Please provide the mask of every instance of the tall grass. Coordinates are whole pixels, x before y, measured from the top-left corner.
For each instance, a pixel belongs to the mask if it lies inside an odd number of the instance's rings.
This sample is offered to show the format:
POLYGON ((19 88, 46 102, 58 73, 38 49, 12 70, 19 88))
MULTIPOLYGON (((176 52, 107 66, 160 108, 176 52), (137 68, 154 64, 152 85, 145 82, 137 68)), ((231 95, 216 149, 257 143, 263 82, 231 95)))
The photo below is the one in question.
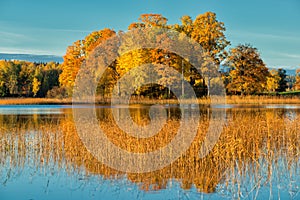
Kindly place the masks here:
MULTIPOLYGON (((213 104, 224 104, 225 102, 228 104, 300 104, 300 100, 299 96, 252 96, 234 96, 218 97, 214 97, 212 102, 212 98, 206 97, 195 99, 183 99, 181 103, 188 104, 202 104, 206 105, 213 104)), ((15 105, 22 104, 72 104, 72 98, 59 99, 49 98, 0 98, 0 105, 7 105, 11 104, 15 105)), ((153 99, 145 97, 132 97, 130 101, 131 104, 179 104, 179 101, 176 99, 153 99)), ((107 97, 104 98, 99 96, 95 98, 95 103, 102 104, 111 104, 111 99, 107 97)))

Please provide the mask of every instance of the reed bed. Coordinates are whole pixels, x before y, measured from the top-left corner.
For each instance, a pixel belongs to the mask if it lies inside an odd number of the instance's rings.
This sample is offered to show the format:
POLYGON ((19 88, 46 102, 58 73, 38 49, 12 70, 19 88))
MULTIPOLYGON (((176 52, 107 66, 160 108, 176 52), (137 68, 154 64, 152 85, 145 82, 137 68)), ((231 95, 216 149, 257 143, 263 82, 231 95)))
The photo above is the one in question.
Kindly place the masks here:
POLYGON ((226 103, 231 104, 300 104, 300 96, 227 96, 226 99, 226 103))
MULTIPOLYGON (((281 110, 262 109, 258 110, 242 110, 228 109, 226 123, 218 142, 207 157, 199 158, 199 151, 206 133, 211 116, 209 111, 201 113, 201 121, 196 137, 187 151, 183 152, 179 159, 162 169, 147 173, 124 173, 108 167, 99 161, 86 149, 76 131, 75 125, 71 116, 67 116, 54 123, 29 121, 20 123, 15 126, 9 126, 9 123, 3 123, 0 130, 1 145, 0 152, 1 157, 0 164, 5 166, 9 159, 11 168, 18 166, 22 168, 29 158, 34 160, 33 166, 40 168, 56 162, 56 166, 65 167, 71 174, 84 169, 87 174, 100 175, 107 179, 117 179, 125 177, 132 182, 137 184, 143 190, 147 191, 158 190, 166 188, 171 180, 177 180, 183 189, 188 190, 194 187, 200 192, 210 193, 217 192, 224 197, 235 199, 240 199, 252 197, 258 198, 260 191, 264 188, 269 188, 271 200, 273 193, 273 187, 287 191, 291 196, 299 192, 300 180, 298 165, 300 148, 300 114, 296 112, 291 114, 281 110)), ((164 128, 156 135, 147 139, 137 139, 122 132, 113 119, 109 109, 101 119, 99 125, 106 134, 110 141, 127 151, 145 153, 159 148, 170 142, 178 130, 179 120, 175 118, 170 118, 164 128)), ((136 118, 136 122, 144 125, 149 122, 143 118, 136 118)))
MULTIPOLYGON (((187 104, 198 104, 202 105, 219 104, 242 104, 240 105, 247 104, 252 104, 256 105, 263 104, 300 104, 300 96, 248 96, 233 96, 219 97, 215 96, 211 98, 204 97, 196 99, 182 99, 180 103, 187 104)), ((0 98, 0 105, 15 105, 24 104, 22 105, 31 104, 72 104, 72 98, 59 99, 49 98, 0 98)), ((130 104, 179 104, 178 99, 153 99, 145 97, 132 97, 130 100, 130 104)), ((95 97, 95 104, 110 104, 112 100, 108 97, 95 97)))
POLYGON ((61 99, 45 98, 0 98, 0 105, 23 105, 40 104, 71 104, 72 102, 72 98, 65 99, 61 99))

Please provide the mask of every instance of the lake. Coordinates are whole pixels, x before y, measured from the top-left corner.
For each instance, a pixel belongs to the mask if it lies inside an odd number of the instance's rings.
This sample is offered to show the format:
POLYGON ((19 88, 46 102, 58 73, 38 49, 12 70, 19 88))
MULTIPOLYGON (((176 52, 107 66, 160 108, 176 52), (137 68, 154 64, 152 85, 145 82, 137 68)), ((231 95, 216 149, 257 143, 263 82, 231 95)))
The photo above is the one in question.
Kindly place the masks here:
POLYGON ((300 143, 300 105, 263 105, 253 106, 231 105, 215 105, 211 107, 192 105, 180 107, 176 105, 166 105, 158 107, 151 111, 152 107, 145 105, 119 106, 97 105, 93 107, 84 105, 73 107, 69 105, 0 105, 0 199, 127 199, 291 199, 300 199, 299 191, 300 179, 299 161, 300 143), (93 108, 97 125, 105 134, 104 138, 93 134, 96 130, 87 120, 84 127, 76 121, 76 115, 83 118, 93 108), (144 133, 150 124, 157 133, 152 133, 151 137, 134 137, 136 127, 144 133), (165 155, 161 149, 176 140, 180 127, 183 126, 179 143, 170 147, 165 155), (143 162, 132 163, 122 156, 123 151, 140 158, 143 162), (217 141, 211 141, 208 154, 200 154, 206 139, 213 140, 217 137, 217 141), (112 144, 119 147, 119 153, 104 151, 112 144), (149 162, 145 159, 152 152, 161 152, 149 162), (126 123, 129 117, 135 124, 126 123), (192 125, 183 127, 184 121, 192 125), (207 133, 213 134, 208 139, 207 133), (195 129, 195 135, 191 134, 195 129))

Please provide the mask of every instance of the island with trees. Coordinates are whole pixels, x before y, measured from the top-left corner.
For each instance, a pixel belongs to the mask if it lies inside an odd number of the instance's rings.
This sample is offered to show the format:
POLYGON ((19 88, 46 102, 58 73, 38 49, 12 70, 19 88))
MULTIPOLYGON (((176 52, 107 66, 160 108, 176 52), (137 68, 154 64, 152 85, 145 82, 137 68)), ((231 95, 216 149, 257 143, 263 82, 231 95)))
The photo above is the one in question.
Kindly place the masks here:
MULTIPOLYGON (((281 68, 275 69, 268 68, 262 59, 259 50, 250 44, 240 44, 234 47, 231 46, 225 35, 226 28, 224 23, 218 20, 216 14, 212 12, 208 12, 199 15, 194 19, 189 16, 182 16, 180 24, 168 24, 168 19, 160 14, 142 14, 137 22, 131 23, 128 27, 128 31, 155 27, 173 30, 183 34, 200 44, 206 54, 210 56, 218 66, 226 92, 229 99, 233 96, 238 96, 244 98, 247 96, 263 96, 266 98, 281 98, 281 97, 297 99, 300 92, 300 69, 296 70, 295 75, 288 75, 285 69, 281 68)), ((83 39, 76 41, 68 47, 61 63, 52 62, 42 63, 14 60, 0 60, 0 94, 2 103, 20 103, 24 102, 29 103, 62 103, 71 102, 72 93, 76 77, 79 70, 82 65, 88 58, 92 51, 99 45, 108 39, 118 34, 113 30, 105 27, 104 29, 92 32, 83 39)), ((146 63, 161 64, 167 64, 176 70, 181 72, 184 80, 192 86, 198 98, 206 98, 209 94, 209 86, 213 83, 214 79, 204 79, 190 63, 175 54, 158 49, 138 49, 119 56, 116 61, 109 65, 98 84, 97 91, 99 98, 99 103, 107 103, 113 88, 119 79, 127 72, 135 67, 146 63)), ((135 97, 141 100, 150 99, 159 100, 174 99, 174 95, 165 87, 159 84, 153 84, 144 86, 136 91, 135 97)), ((172 81, 172 79, 163 79, 168 70, 157 69, 155 74, 162 77, 161 82, 168 81, 172 81)), ((149 76, 147 73, 140 76, 149 76)))

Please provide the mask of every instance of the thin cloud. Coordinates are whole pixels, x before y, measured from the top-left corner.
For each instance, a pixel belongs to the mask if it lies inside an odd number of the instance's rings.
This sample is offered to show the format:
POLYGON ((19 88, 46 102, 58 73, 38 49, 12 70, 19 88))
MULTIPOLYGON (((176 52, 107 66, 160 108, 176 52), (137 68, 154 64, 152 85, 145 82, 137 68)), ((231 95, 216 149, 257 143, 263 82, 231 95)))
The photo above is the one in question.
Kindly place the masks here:
POLYGON ((1 31, 0 32, 0 36, 3 37, 7 37, 22 38, 26 38, 26 36, 21 34, 11 32, 1 31))
POLYGON ((10 44, 11 45, 15 45, 20 43, 20 41, 25 41, 29 42, 28 41, 32 42, 36 40, 35 39, 31 37, 26 36, 26 35, 13 32, 4 31, 0 31, 0 42, 2 45, 6 44, 6 45, 10 44))
MULTIPOLYGON (((284 56, 289 58, 300 59, 300 58, 300 54, 294 54, 282 53, 278 53, 279 55, 284 56)), ((299 64, 300 62, 300 61, 299 59, 299 64)))
POLYGON ((283 65, 279 66, 272 65, 267 67, 270 69, 281 69, 292 70, 296 70, 297 68, 298 67, 288 66, 283 65))
MULTIPOLYGON (((20 54, 27 54, 44 55, 55 55, 55 56, 57 55, 53 52, 41 50, 38 50, 34 49, 36 50, 24 49, 17 48, 5 47, 0 47, 0 52, 3 53, 20 54)), ((58 55, 56 56, 61 56, 59 55, 58 55)))
POLYGON ((83 30, 69 29, 52 29, 53 31, 64 32, 75 32, 86 33, 90 33, 94 31, 89 30, 83 30))
POLYGON ((231 36, 246 37, 256 38, 267 39, 288 40, 297 41, 300 41, 300 37, 295 36, 290 33, 282 33, 278 34, 264 33, 260 33, 245 31, 237 30, 233 30, 227 35, 231 36))
POLYGON ((82 33, 89 33, 93 32, 92 30, 88 30, 72 29, 65 29, 49 28, 32 28, 32 30, 44 31, 59 32, 67 32, 82 33))

